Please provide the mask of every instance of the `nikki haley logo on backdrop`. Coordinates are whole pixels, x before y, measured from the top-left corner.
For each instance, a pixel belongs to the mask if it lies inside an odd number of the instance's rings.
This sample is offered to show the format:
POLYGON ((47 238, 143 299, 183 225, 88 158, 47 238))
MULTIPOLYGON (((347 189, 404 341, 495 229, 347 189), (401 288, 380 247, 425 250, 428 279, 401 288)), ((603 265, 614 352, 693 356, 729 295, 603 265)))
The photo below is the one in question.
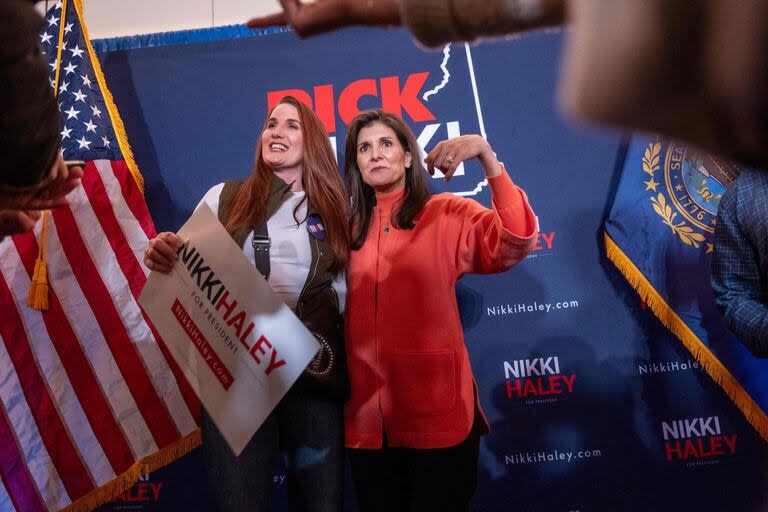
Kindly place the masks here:
POLYGON ((545 257, 553 255, 555 250, 555 241, 556 231, 542 230, 539 217, 536 217, 537 226, 539 230, 536 242, 531 253, 526 258, 527 260, 536 259, 541 257, 545 257))
MULTIPOLYGON (((397 69, 386 70, 374 75, 368 74, 338 83, 319 83, 308 87, 290 88, 267 92, 267 104, 270 109, 286 95, 291 95, 314 109, 329 133, 331 142, 338 156, 338 145, 343 146, 343 130, 359 112, 368 108, 381 108, 406 120, 414 131, 419 145, 425 155, 440 141, 471 133, 486 135, 476 83, 470 47, 463 44, 466 59, 451 58, 452 44, 443 49, 442 63, 434 59, 434 64, 416 72, 404 73, 397 69)), ((479 163, 473 162, 458 166, 449 184, 445 182, 441 173, 436 170, 431 187, 437 192, 450 192, 462 196, 475 196, 488 184, 479 163)))
POLYGON ((156 480, 152 481, 148 475, 142 475, 134 486, 118 495, 113 499, 112 511, 130 510, 135 511, 143 509, 145 505, 155 505, 159 503, 161 492, 164 486, 164 482, 156 480))
POLYGON ((718 416, 709 416, 673 420, 661 423, 661 428, 664 441, 664 454, 667 461, 684 461, 690 465, 711 464, 719 463, 723 458, 733 456, 736 450, 737 440, 737 435, 724 433, 718 416))
POLYGON ((640 376, 655 376, 669 373, 688 372, 703 371, 703 367, 695 360, 687 359, 686 361, 672 360, 665 361, 663 360, 651 360, 643 361, 638 363, 638 372, 640 376))
POLYGON ((573 449, 569 448, 567 449, 526 449, 509 453, 503 455, 505 465, 522 465, 545 464, 551 463, 560 464, 587 462, 591 459, 596 459, 604 456, 602 449, 573 449))
POLYGON ((560 365, 560 360, 558 356, 550 356, 531 359, 523 359, 511 361, 504 361, 505 387, 506 396, 510 400, 521 400, 528 404, 553 402, 574 392, 575 373, 562 373, 560 365))

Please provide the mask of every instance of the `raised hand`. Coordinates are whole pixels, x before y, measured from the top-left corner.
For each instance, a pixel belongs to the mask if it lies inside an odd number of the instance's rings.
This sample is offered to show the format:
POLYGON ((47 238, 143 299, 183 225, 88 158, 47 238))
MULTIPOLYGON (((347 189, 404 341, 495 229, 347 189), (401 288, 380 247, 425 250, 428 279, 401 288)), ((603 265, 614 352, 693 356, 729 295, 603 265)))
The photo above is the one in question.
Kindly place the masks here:
POLYGON ((76 166, 69 169, 60 154, 47 178, 37 186, 19 191, 9 190, 0 191, 0 208, 19 210, 45 210, 68 205, 66 195, 80 185, 83 174, 83 167, 76 166))
POLYGON ((457 137, 438 143, 432 151, 425 158, 428 172, 433 176, 435 168, 439 169, 445 176, 446 181, 449 181, 460 164, 465 161, 474 158, 478 158, 484 168, 486 177, 493 177, 501 173, 501 167, 489 143, 481 135, 472 134, 457 137))
POLYGON ((14 235, 32 231, 37 221, 42 214, 38 211, 6 210, 0 210, 0 239, 6 236, 14 235))

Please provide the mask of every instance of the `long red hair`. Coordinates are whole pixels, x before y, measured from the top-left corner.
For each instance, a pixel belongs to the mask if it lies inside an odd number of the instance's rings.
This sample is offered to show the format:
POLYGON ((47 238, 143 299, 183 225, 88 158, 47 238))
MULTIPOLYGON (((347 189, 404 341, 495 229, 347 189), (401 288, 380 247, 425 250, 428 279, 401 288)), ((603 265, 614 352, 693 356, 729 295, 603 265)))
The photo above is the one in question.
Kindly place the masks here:
MULTIPOLYGON (((278 104, 290 104, 298 110, 302 133, 304 158, 302 178, 302 185, 305 191, 305 199, 321 217, 334 255, 333 272, 339 272, 345 268, 349 260, 348 201, 329 139, 328 134, 317 115, 308 107, 291 96, 285 96, 278 104)), ((263 221, 266 214, 267 202, 272 171, 263 159, 261 137, 256 150, 255 167, 249 177, 242 183, 237 192, 225 223, 226 228, 231 234, 239 228, 259 225, 263 221)), ((266 117, 262 131, 266 126, 272 111, 266 117)))

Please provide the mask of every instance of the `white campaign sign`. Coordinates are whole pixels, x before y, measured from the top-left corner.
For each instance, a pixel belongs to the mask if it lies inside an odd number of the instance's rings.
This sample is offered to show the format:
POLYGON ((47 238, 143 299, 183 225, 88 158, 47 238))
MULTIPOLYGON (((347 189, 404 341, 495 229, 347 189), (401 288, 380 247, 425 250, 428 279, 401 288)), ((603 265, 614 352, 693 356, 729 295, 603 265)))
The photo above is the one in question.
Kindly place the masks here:
POLYGON ((186 242, 179 252, 179 259, 169 274, 151 272, 139 301, 203 404, 236 455, 240 454, 251 438, 318 351, 319 343, 287 306, 282 302, 232 239, 207 205, 202 204, 177 233, 186 242))

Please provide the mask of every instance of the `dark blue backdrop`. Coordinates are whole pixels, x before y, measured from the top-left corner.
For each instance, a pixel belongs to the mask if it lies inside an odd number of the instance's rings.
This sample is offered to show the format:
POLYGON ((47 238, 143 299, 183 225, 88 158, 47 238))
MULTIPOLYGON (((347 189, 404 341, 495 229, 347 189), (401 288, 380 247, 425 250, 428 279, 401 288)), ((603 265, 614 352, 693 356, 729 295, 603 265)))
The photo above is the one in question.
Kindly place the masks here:
MULTIPOLYGON (((624 147, 617 135, 593 133, 565 125, 553 105, 562 35, 555 33, 532 34, 519 39, 476 46, 452 45, 447 52, 422 53, 403 31, 350 30, 301 42, 290 32, 230 39, 112 51, 118 44, 97 43, 107 80, 121 113, 146 185, 146 197, 159 231, 178 229, 206 190, 227 178, 248 175, 270 91, 299 88, 314 96, 316 86, 332 86, 334 97, 347 107, 354 103, 353 90, 367 90, 358 107, 404 105, 403 115, 429 148, 450 133, 485 132, 515 181, 526 190, 540 221, 542 237, 532 256, 504 275, 464 277, 457 288, 465 333, 483 405, 493 428, 481 445, 480 478, 473 509, 479 511, 764 510, 768 503, 765 489, 764 444, 716 384, 701 371, 677 340, 659 324, 604 256, 601 231, 621 169, 624 147), (723 432, 737 438, 735 454, 667 460, 661 422, 718 415, 723 432), (515 361, 551 358, 542 378, 514 376, 515 361), (419 88, 422 73, 430 73, 419 88)), ((200 455, 198 450, 143 481, 104 510, 209 510, 200 455)), ((488 206, 490 197, 478 166, 470 165, 448 185, 434 179, 433 188, 470 195, 488 206)), ((334 132, 341 153, 345 123, 336 107, 334 132)), ((331 88, 320 88, 316 108, 328 110, 332 104, 322 99, 331 88)), ((285 484, 277 474, 276 482, 282 510, 285 484)), ((175 40, 172 35, 153 39, 151 45, 175 40)))

